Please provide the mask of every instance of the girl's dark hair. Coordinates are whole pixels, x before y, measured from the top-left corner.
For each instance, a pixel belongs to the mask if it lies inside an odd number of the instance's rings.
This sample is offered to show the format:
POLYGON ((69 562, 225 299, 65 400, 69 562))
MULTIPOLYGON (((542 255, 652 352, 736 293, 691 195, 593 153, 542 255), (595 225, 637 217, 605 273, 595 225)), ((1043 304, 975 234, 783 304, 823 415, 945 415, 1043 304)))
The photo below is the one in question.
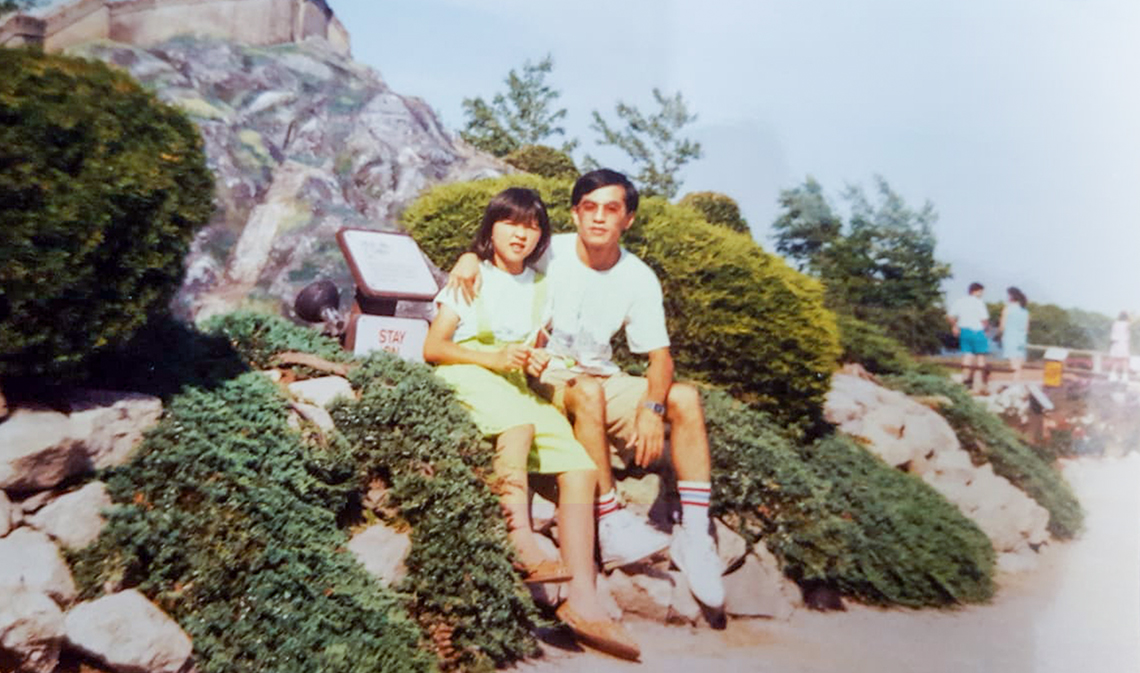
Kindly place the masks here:
POLYGON ((482 260, 492 260, 494 253, 491 237, 494 224, 500 221, 507 221, 524 224, 537 224, 541 232, 538 244, 524 262, 529 265, 539 258, 547 248, 551 234, 550 224, 545 205, 537 191, 528 188, 512 187, 501 192, 492 197, 484 213, 480 227, 475 236, 470 249, 482 260))
POLYGON ((1010 286, 1012 287, 1007 288, 1007 293, 1011 299, 1012 299, 1023 308, 1027 308, 1027 299, 1024 293, 1016 287, 1010 286))

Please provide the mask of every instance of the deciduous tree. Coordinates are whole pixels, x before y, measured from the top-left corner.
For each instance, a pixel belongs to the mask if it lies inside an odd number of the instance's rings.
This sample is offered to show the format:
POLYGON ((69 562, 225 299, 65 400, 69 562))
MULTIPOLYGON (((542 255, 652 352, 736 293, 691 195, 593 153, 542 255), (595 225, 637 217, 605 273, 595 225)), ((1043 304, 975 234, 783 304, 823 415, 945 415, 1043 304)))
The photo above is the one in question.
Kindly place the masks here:
MULTIPOLYGON (((553 109, 561 93, 546 83, 546 76, 553 70, 552 56, 548 55, 538 63, 524 62, 521 73, 511 70, 505 80, 507 92, 495 94, 490 104, 481 97, 463 99, 462 104, 468 125, 459 133, 462 138, 476 147, 500 157, 504 156, 524 146, 543 144, 545 140, 553 136, 565 136, 565 129, 558 124, 568 114, 565 108, 553 109)), ((569 154, 577 145, 577 140, 570 140, 562 144, 562 151, 569 154)))
POLYGON ((936 241, 932 227, 938 217, 929 201, 917 210, 910 208, 882 177, 876 177, 878 200, 872 204, 860 186, 849 187, 844 194, 850 213, 847 224, 833 210, 816 181, 809 177, 802 186, 782 192, 779 200, 784 212, 775 222, 777 249, 804 270, 821 278, 826 283, 828 306, 884 328, 889 334, 915 352, 936 352, 940 347, 939 335, 946 330, 940 283, 950 275, 950 267, 934 257, 936 241))
MULTIPOLYGON (((600 134, 599 145, 616 147, 628 155, 637 171, 635 179, 646 194, 674 198, 682 185, 678 173, 683 165, 702 156, 701 144, 680 135, 680 130, 697 119, 696 114, 690 113, 681 93, 668 96, 655 88, 652 93, 660 110, 647 116, 636 107, 619 101, 616 106, 617 116, 624 126, 611 126, 595 109, 591 129, 600 134)), ((587 166, 597 166, 598 162, 591 157, 586 157, 587 166)))

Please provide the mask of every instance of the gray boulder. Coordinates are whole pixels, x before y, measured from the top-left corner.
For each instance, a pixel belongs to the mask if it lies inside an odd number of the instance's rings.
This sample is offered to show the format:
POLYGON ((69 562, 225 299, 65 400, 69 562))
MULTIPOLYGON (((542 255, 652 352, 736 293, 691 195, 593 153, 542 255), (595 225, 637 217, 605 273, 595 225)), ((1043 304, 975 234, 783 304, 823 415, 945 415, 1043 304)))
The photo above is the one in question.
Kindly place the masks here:
POLYGON ((72 434, 67 416, 56 411, 20 408, 14 411, 0 426, 0 488, 11 492, 36 491, 51 488, 70 476, 91 469, 92 465, 81 439, 72 434))
POLYGON ((411 548, 410 536, 405 532, 401 532, 383 524, 375 524, 352 536, 348 548, 369 573, 378 578, 383 585, 390 586, 402 580, 407 574, 405 560, 411 548))
POLYGON ((189 668, 192 651, 191 640, 173 620, 134 589, 75 605, 67 614, 64 621, 68 645, 121 673, 181 673, 189 668))
POLYGON ((731 616, 748 617, 766 617, 781 620, 788 620, 800 603, 800 592, 794 583, 783 575, 774 556, 762 545, 758 545, 754 553, 749 554, 739 568, 724 577, 726 594, 725 612, 731 616))
POLYGON ((0 537, 6 536, 14 526, 13 516, 15 509, 10 501, 4 491, 0 490, 0 537))
POLYGON ((52 488, 72 476, 92 470, 116 466, 126 462, 146 431, 156 423, 162 412, 161 401, 155 397, 134 393, 106 391, 83 390, 75 393, 68 403, 67 412, 35 408, 18 408, 0 426, 0 488, 13 492, 34 492, 52 488))
POLYGON ((55 544, 44 533, 22 526, 0 540, 0 595, 21 588, 46 594, 61 605, 69 603, 77 596, 76 588, 69 569, 55 544))
POLYGON ((396 231, 398 214, 426 188, 443 183, 498 176, 513 169, 451 137, 425 102, 393 92, 375 71, 335 51, 321 41, 272 46, 250 46, 212 38, 180 37, 147 49, 108 42, 93 43, 71 50, 78 55, 103 60, 124 68, 164 100, 187 112, 201 130, 210 167, 217 177, 217 210, 212 222, 196 235, 188 261, 188 271, 174 309, 186 317, 227 312, 250 300, 278 305, 287 314, 299 289, 317 278, 329 278, 346 290, 351 278, 333 236, 343 226, 396 231))
POLYGON ((861 439, 866 447, 889 464, 916 474, 980 527, 998 552, 1016 552, 1035 547, 1048 539, 1048 512, 1035 501, 1004 478, 995 474, 990 464, 975 466, 947 421, 938 413, 901 393, 884 388, 865 378, 846 374, 835 374, 825 404, 825 417, 843 432, 861 439))
POLYGON ((0 588, 0 664, 4 665, 3 670, 21 673, 50 673, 56 668, 63 640, 64 624, 63 613, 53 600, 45 594, 24 588, 0 588))
POLYGON ((101 482, 92 482, 79 489, 61 496, 48 504, 27 519, 27 523, 37 529, 46 533, 59 542, 65 549, 81 549, 97 539, 105 523, 102 511, 111 506, 112 502, 105 485, 101 482))

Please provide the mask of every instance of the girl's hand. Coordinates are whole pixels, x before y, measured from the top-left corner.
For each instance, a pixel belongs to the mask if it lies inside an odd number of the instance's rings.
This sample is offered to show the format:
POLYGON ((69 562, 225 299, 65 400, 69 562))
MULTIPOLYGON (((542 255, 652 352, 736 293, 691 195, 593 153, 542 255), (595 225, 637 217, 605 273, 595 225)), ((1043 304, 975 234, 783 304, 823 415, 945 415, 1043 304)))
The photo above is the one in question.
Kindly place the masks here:
POLYGON ((531 376, 536 378, 540 377, 542 373, 550 362, 551 356, 545 349, 535 348, 530 350, 529 358, 526 365, 526 373, 531 376))
POLYGON ((531 349, 526 346, 518 344, 510 344, 498 352, 495 360, 494 367, 497 371, 506 372, 521 370, 527 366, 531 349))

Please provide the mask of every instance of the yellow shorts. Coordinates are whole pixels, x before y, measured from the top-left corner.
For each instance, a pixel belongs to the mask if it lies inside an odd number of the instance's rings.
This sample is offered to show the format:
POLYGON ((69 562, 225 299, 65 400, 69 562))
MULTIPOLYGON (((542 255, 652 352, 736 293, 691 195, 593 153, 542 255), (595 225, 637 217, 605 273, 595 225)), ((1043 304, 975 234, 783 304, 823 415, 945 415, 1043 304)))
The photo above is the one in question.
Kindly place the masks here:
POLYGON ((502 376, 476 364, 439 365, 434 373, 453 388, 459 401, 468 409, 476 426, 485 436, 495 436, 510 428, 531 423, 535 429, 534 445, 528 457, 528 472, 553 474, 578 470, 593 470, 597 467, 574 436, 572 428, 560 409, 556 408, 529 388, 521 371, 502 376))

